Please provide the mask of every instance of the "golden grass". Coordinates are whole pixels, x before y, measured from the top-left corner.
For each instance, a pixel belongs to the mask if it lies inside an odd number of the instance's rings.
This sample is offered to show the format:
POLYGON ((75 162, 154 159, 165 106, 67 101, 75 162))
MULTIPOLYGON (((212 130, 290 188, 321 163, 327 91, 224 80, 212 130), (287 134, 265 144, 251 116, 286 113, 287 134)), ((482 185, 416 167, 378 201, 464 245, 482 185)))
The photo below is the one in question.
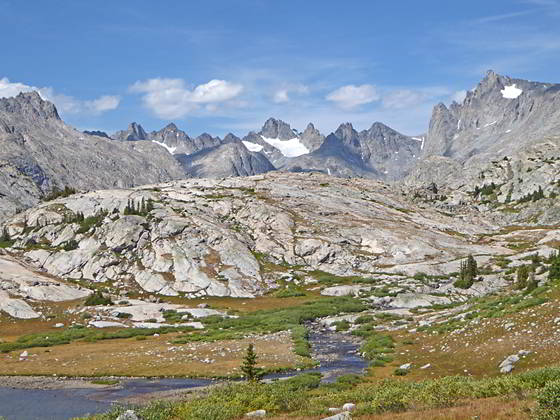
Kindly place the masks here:
POLYGON ((239 369, 249 343, 254 343, 258 357, 258 365, 265 368, 273 369, 293 367, 306 360, 293 354, 291 340, 283 336, 264 336, 211 343, 197 343, 178 345, 170 343, 176 334, 168 334, 157 337, 151 336, 145 340, 129 339, 105 340, 94 343, 80 342, 45 348, 34 348, 29 350, 29 360, 19 362, 19 351, 8 354, 0 354, 0 375, 50 375, 54 374, 66 376, 221 376, 241 373, 239 369), (212 363, 203 363, 206 358, 216 361, 212 363))

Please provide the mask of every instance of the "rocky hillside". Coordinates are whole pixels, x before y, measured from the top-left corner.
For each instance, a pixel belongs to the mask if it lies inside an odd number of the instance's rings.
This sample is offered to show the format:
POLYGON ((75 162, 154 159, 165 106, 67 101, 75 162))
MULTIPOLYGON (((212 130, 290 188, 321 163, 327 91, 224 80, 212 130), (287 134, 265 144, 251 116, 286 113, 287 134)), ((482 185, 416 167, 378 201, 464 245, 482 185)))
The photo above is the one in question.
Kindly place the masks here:
POLYGON ((458 259, 470 253, 489 255, 508 251, 502 247, 476 244, 476 236, 493 228, 478 213, 466 211, 461 217, 451 217, 439 211, 413 205, 405 197, 392 193, 386 185, 373 181, 339 179, 317 174, 270 173, 266 175, 218 180, 196 179, 131 189, 105 190, 75 195, 45 203, 15 216, 5 225, 13 242, 12 253, 54 276, 90 282, 113 282, 122 289, 140 288, 149 292, 171 295, 255 296, 276 285, 279 280, 319 271, 339 276, 366 275, 378 272, 415 274, 421 272, 433 275, 457 271, 458 259))
POLYGON ((116 187, 121 188, 182 178, 183 172, 180 166, 167 152, 157 145, 145 142, 116 142, 103 137, 86 135, 65 124, 59 117, 57 110, 52 103, 45 101, 36 93, 25 93, 13 98, 0 98, 0 219, 35 204, 46 194, 55 188, 62 189, 66 186, 87 190, 116 187))

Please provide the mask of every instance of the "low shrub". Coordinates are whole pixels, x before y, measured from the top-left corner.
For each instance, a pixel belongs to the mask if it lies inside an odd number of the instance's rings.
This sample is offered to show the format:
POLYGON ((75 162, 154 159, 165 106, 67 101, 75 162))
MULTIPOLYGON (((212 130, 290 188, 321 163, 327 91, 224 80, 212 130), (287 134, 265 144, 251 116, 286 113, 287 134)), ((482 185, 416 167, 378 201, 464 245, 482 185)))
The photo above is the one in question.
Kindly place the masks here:
POLYGON ((98 291, 95 291, 94 293, 89 296, 86 300, 84 304, 87 306, 110 305, 114 305, 110 298, 104 296, 102 292, 98 291))

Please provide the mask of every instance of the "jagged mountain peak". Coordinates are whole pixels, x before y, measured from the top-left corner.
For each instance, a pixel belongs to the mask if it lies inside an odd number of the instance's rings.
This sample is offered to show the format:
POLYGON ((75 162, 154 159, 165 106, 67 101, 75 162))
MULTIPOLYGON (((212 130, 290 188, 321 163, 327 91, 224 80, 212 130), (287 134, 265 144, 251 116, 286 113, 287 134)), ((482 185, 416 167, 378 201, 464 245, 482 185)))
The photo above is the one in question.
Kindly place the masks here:
POLYGON ((0 98, 0 112, 14 113, 35 120, 39 119, 50 120, 60 120, 60 117, 56 108, 52 102, 43 99, 37 91, 33 91, 31 92, 19 93, 16 97, 0 98))
POLYGON ((379 122, 374 122, 370 128, 367 131, 371 133, 375 133, 379 132, 381 133, 386 132, 397 133, 395 132, 397 131, 383 123, 379 122))
POLYGON ((208 133, 205 132, 201 134, 197 137, 197 139, 202 140, 213 140, 216 138, 214 137, 208 133))
POLYGON ((115 133, 112 136, 113 139, 125 141, 131 141, 146 140, 148 136, 146 132, 141 125, 135 122, 131 122, 128 126, 127 130, 122 130, 115 133))
POLYGON ((269 118, 265 123, 262 128, 260 132, 261 135, 268 138, 277 138, 283 140, 293 139, 291 138, 297 137, 297 133, 290 126, 290 125, 281 120, 273 118, 269 118))
POLYGON ((225 137, 224 136, 223 143, 236 142, 240 141, 240 138, 236 136, 232 133, 228 133, 225 137))
POLYGON ((352 123, 348 122, 347 122, 340 125, 335 132, 335 134, 339 137, 343 139, 349 138, 358 134, 357 133, 356 131, 353 127, 352 123))
POLYGON ((531 137, 536 138, 548 133, 558 133, 555 115, 559 113, 560 97, 558 93, 560 86, 556 84, 535 82, 499 74, 490 69, 475 88, 467 93, 464 101, 460 104, 454 103, 448 108, 443 104, 439 104, 434 107, 423 155, 441 155, 462 161, 464 161, 482 153, 497 153, 501 155, 526 143, 531 137))
POLYGON ((168 124, 161 130, 159 131, 181 131, 176 125, 176 124, 172 122, 168 124))

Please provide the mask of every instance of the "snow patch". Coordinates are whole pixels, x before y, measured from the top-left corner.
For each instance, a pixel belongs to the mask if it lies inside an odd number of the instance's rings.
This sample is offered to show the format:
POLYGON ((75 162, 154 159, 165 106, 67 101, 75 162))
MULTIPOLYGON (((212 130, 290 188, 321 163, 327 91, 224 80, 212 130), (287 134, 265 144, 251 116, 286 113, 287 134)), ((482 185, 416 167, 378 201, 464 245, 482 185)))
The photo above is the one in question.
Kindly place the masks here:
POLYGON ((501 90, 502 96, 507 99, 515 99, 521 95, 523 91, 515 86, 517 85, 515 84, 514 84, 510 86, 505 86, 503 90, 501 90))
POLYGON ((421 143, 421 150, 423 150, 424 144, 424 142, 425 138, 423 137, 420 138, 416 137, 410 137, 414 140, 422 142, 421 143))
POLYGON ((493 125, 497 123, 497 121, 493 121, 493 122, 485 124, 484 127, 485 128, 493 125))
POLYGON ((267 143, 276 148, 286 157, 295 157, 310 153, 308 148, 296 137, 288 140, 283 140, 276 138, 267 138, 261 135, 261 138, 267 143))
POLYGON ((165 148, 170 154, 174 154, 175 150, 176 152, 177 147, 171 147, 162 142, 157 142, 159 141, 152 140, 152 142, 157 144, 165 148))
POLYGON ((249 151, 254 152, 261 152, 263 148, 263 146, 255 143, 246 141, 242 141, 242 142, 249 151))

